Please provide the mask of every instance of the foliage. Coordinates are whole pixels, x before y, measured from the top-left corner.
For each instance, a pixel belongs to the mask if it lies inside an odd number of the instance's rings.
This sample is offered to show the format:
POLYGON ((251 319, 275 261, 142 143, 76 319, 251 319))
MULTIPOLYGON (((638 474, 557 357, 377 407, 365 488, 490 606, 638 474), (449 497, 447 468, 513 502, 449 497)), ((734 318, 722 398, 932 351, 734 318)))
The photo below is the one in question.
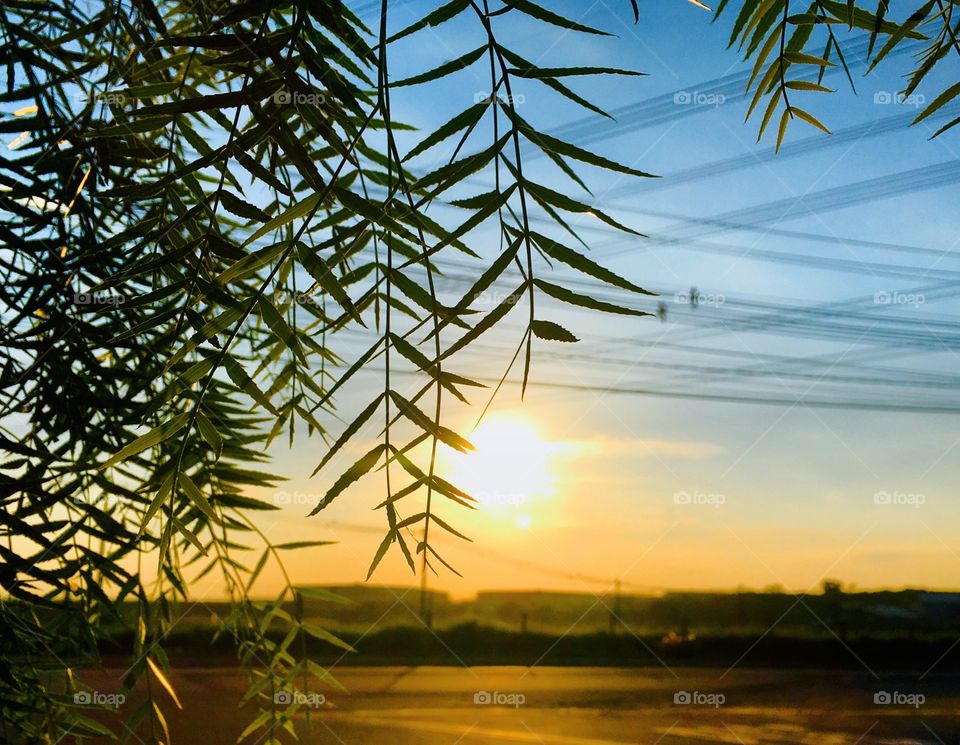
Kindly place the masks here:
MULTIPOLYGON (((808 3, 785 0, 744 1, 737 12, 730 39, 753 65, 752 74, 747 87, 752 96, 747 118, 761 111, 758 141, 779 112, 776 140, 777 150, 783 141, 790 123, 797 118, 829 134, 827 126, 795 102, 805 93, 831 93, 822 81, 827 68, 841 65, 852 88, 854 83, 839 36, 841 30, 856 31, 869 37, 865 53, 868 73, 884 60, 906 51, 915 52, 916 66, 904 74, 908 84, 897 95, 904 98, 914 96, 919 88, 948 57, 955 63, 960 51, 960 12, 956 0, 935 0, 899 5, 887 0, 877 0, 872 8, 852 0, 812 0, 808 3)), ((953 82, 919 111, 914 123, 921 122, 960 95, 960 82, 953 82)), ((958 116, 933 133, 934 138, 960 122, 958 116)), ((717 9, 717 18, 730 5, 729 0, 722 0, 717 9)))
POLYGON ((337 479, 313 514, 373 470, 384 476, 387 533, 369 571, 394 547, 410 566, 447 565, 431 542, 431 528, 460 536, 436 501, 469 509, 473 498, 435 473, 438 446, 467 450, 470 443, 441 423, 447 398, 463 400, 478 384, 451 369, 451 357, 521 305, 526 305, 524 380, 529 372, 533 336, 570 342, 573 334, 535 312, 540 293, 591 308, 597 303, 538 277, 537 262, 549 258, 637 292, 645 291, 596 265, 581 252, 530 228, 535 208, 572 233, 563 213, 586 213, 619 224, 587 203, 523 175, 527 149, 541 150, 576 186, 583 184, 570 162, 646 176, 540 132, 514 105, 517 84, 541 85, 592 111, 601 111, 562 82, 567 76, 635 74, 613 68, 541 68, 498 41, 497 28, 519 16, 577 33, 604 34, 524 0, 511 0, 497 10, 465 0, 447 2, 415 24, 392 33, 384 1, 378 31, 371 31, 340 1, 141 2, 129 9, 112 3, 8 2, 0 10, 7 74, 2 103, 18 107, 0 126, 20 135, 2 157, 3 313, 3 533, 3 637, 12 671, 0 679, 5 735, 9 741, 50 742, 104 732, 73 700, 103 643, 131 624, 136 634, 124 690, 145 679, 149 698, 126 722, 124 736, 166 743, 167 662, 162 643, 192 585, 216 572, 234 604, 219 633, 233 635, 261 710, 244 735, 270 743, 292 733, 297 704, 278 706, 277 694, 335 680, 294 649, 305 633, 344 647, 343 642, 297 617, 290 580, 273 601, 255 602, 250 593, 265 564, 299 545, 275 546, 258 527, 257 512, 276 507, 245 495, 251 487, 273 487, 279 478, 258 468, 271 441, 305 431, 330 445, 317 470, 379 422, 380 440, 337 479), (399 89, 436 83, 470 65, 489 66, 490 92, 403 154, 396 134, 410 129, 391 117, 391 99, 399 89), (412 78, 391 78, 388 51, 413 35, 431 36, 457 15, 472 18, 482 43, 470 52, 412 78), (382 370, 383 388, 337 437, 329 431, 337 393, 366 368, 382 370), (471 291, 447 306, 437 295, 435 258, 442 252, 464 253, 482 267, 471 291), (523 277, 509 299, 476 321, 470 304, 513 264, 523 277), (337 355, 337 339, 354 329, 372 329, 376 341, 353 359, 337 355), (414 170, 415 159, 455 137, 455 155, 438 168, 414 170), (491 260, 470 245, 484 223, 498 226, 501 248, 491 260), (463 196, 460 182, 479 171, 495 173, 496 190, 463 196), (395 382, 404 368, 422 376, 416 394, 404 394, 395 382), (460 220, 435 220, 431 204, 454 204, 460 220), (426 497, 419 512, 403 508, 417 492, 426 497), (139 610, 132 622, 121 611, 132 600, 139 610))

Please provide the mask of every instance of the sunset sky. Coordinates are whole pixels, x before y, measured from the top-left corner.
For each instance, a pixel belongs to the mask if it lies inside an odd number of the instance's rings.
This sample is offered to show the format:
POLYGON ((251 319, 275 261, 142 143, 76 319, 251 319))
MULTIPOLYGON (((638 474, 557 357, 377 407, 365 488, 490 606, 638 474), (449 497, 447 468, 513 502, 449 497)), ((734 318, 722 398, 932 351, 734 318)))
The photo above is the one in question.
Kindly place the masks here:
MULTIPOLYGON (((884 345, 869 337, 873 318, 929 319, 931 338, 948 331, 957 303, 942 290, 956 263, 957 232, 956 181, 845 205, 845 195, 816 196, 829 189, 927 166, 955 163, 960 146, 958 129, 930 143, 934 124, 876 134, 867 126, 839 145, 769 160, 771 135, 756 145, 757 118, 746 123, 742 84, 729 94, 714 93, 717 80, 747 69, 726 45, 733 14, 711 25, 713 15, 686 2, 643 3, 640 23, 634 26, 628 2, 568 2, 567 14, 616 34, 616 39, 544 32, 542 23, 500 22, 507 44, 542 66, 609 64, 644 71, 648 77, 581 79, 570 86, 614 113, 619 122, 607 124, 525 80, 520 115, 601 154, 664 177, 657 186, 581 167, 597 205, 632 228, 674 241, 618 237, 597 220, 578 221, 596 259, 661 297, 634 301, 651 312, 663 301, 667 320, 554 311, 551 315, 582 339, 577 345, 536 342, 531 385, 521 402, 516 368, 474 435, 479 450, 473 458, 441 453, 441 471, 481 500, 474 513, 439 498, 439 515, 474 540, 472 544, 435 534, 462 579, 443 570, 430 584, 462 597, 480 589, 539 588, 600 592, 619 577, 625 589, 782 587, 810 590, 829 577, 864 588, 915 586, 956 589, 960 562, 960 503, 956 497, 960 435, 956 415, 852 410, 700 400, 699 396, 865 400, 897 404, 917 401, 896 386, 860 388, 831 376, 870 379, 895 374, 949 376, 959 359, 949 342, 920 355, 899 337, 884 345), (752 166, 669 186, 670 175, 752 153, 761 155, 752 166), (831 323, 850 311, 859 314, 856 327, 830 339, 807 332, 825 317, 831 323), (771 252, 849 262, 847 269, 765 258, 771 252), (722 229, 681 220, 715 217, 759 226, 752 230, 722 229), (779 358, 824 355, 817 365, 784 368, 779 358), (927 248, 913 252, 846 242, 855 239, 927 248), (740 373, 720 378, 697 371, 714 365, 735 366, 740 373), (826 315, 809 320, 795 309, 829 305, 826 315), (609 392, 610 387, 669 393, 672 397, 609 392), (704 299, 694 311, 683 299, 693 286, 704 299), (900 277, 876 270, 876 263, 907 267, 900 277), (654 109, 636 108, 657 96, 674 101, 654 109), (770 366, 804 371, 805 376, 772 375, 770 366), (882 304, 877 293, 917 300, 882 304), (830 240, 803 238, 783 231, 818 234, 830 240)), ((315 517, 305 517, 336 477, 378 437, 378 423, 316 478, 308 477, 326 449, 321 441, 301 438, 292 451, 276 443, 274 471, 292 476, 278 491, 258 490, 254 495, 285 507, 261 519, 281 540, 338 540, 338 545, 305 551, 290 567, 297 582, 322 584, 361 581, 386 527, 383 512, 371 510, 384 496, 382 473, 369 476, 315 517)), ((912 112, 913 102, 888 102, 901 85, 896 72, 908 61, 900 57, 869 77, 854 64, 855 96, 841 73, 827 74, 834 96, 807 94, 806 104, 835 132, 912 112)), ((397 88, 393 116, 421 128, 404 142, 407 148, 486 92, 483 62, 423 92, 397 88)), ((394 80, 450 60, 479 44, 477 24, 466 14, 431 43, 398 44, 389 63, 394 80)), ((449 364, 458 372, 490 380, 503 374, 523 331, 520 314, 449 364)), ((336 403, 345 422, 374 396, 380 379, 371 371, 355 380, 336 403)), ((416 583, 397 550, 391 552, 371 581, 392 584, 416 583)), ((474 394, 474 408, 449 408, 446 424, 468 436, 490 393, 474 394)), ((452 301, 466 291, 469 269, 441 262, 440 290, 452 301)), ((433 2, 390 2, 397 29, 417 19, 433 2)), ((336 342, 345 358, 370 344, 357 333, 336 342)), ((412 167, 426 168, 451 154, 452 141, 431 151, 412 167)), ((795 121, 786 142, 826 135, 795 121)), ((483 173, 464 186, 464 195, 484 191, 493 181, 483 173)), ((930 404, 950 403, 948 386, 925 393, 930 404)), ((529 162, 531 174, 549 173, 541 159, 529 162)), ((259 589, 268 595, 276 575, 265 574, 259 589)), ((373 26, 369 2, 354 2, 373 26)), ((487 246, 489 258, 498 248, 492 228, 487 246)))

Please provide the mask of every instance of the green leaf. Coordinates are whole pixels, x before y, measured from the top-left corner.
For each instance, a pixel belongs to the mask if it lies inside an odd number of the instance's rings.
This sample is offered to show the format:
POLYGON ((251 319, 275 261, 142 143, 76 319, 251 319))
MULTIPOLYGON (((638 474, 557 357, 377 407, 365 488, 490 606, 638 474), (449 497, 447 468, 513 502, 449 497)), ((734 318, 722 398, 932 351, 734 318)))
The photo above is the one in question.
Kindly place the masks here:
POLYGON ((142 535, 145 530, 147 525, 165 501, 170 497, 173 487, 173 473, 165 478, 147 509, 141 521, 141 526, 138 535, 142 535))
MULTIPOLYGON (((913 35, 916 28, 931 12, 936 0, 931 0, 918 9, 890 35, 887 41, 870 63, 867 70, 867 75, 899 44, 908 36, 913 35)), ((875 37, 878 26, 883 25, 878 13, 877 24, 871 32, 875 37)))
POLYGON ((387 551, 394 540, 395 534, 392 530, 384 537, 377 550, 370 565, 366 579, 369 580, 377 567, 384 557, 387 551))
POLYGON ((414 404, 395 391, 391 390, 390 397, 405 416, 424 430, 449 446, 461 452, 466 452, 474 450, 474 446, 468 441, 451 430, 440 425, 424 413, 414 404))
POLYGON ((913 122, 915 124, 927 118, 950 101, 960 95, 960 82, 957 82, 948 88, 935 98, 913 122))
POLYGON ((340 307, 350 315, 354 320, 363 325, 363 321, 346 291, 337 276, 320 255, 301 242, 298 246, 298 256, 304 267, 321 288, 331 295, 340 307))
POLYGON ((257 207, 241 199, 224 188, 221 193, 221 202, 224 208, 235 215, 260 222, 267 222, 271 218, 267 214, 257 207))
POLYGON ((259 296, 257 303, 258 313, 265 324, 270 330, 302 363, 307 364, 307 360, 294 332, 285 319, 271 302, 264 296, 259 296))
POLYGON ((302 200, 287 209, 279 215, 273 218, 263 225, 246 239, 243 246, 248 245, 259 238, 295 220, 310 214, 318 208, 322 199, 322 194, 317 192, 302 200))
POLYGON ((525 184, 526 189, 536 200, 569 212, 584 214, 595 217, 614 228, 641 237, 648 237, 643 234, 624 225, 598 209, 587 205, 552 189, 528 180, 525 184))
POLYGON ((226 507, 230 507, 238 509, 268 511, 281 509, 278 505, 272 504, 248 497, 237 494, 218 494, 211 497, 211 503, 220 504, 226 507))
POLYGON ((553 284, 541 279, 534 279, 534 285, 556 299, 566 303, 593 310, 618 314, 636 316, 648 316, 653 314, 597 300, 553 284))
POLYGON ((431 514, 431 520, 448 532, 468 542, 474 542, 470 538, 456 530, 435 514, 431 514))
POLYGON ((579 339, 566 329, 558 324, 549 321, 537 320, 533 320, 530 325, 531 329, 536 336, 541 339, 572 343, 579 341, 579 339))
POLYGON ((785 136, 789 122, 790 116, 790 108, 785 108, 781 115, 776 142, 776 150, 778 153, 785 136))
POLYGON ((228 375, 235 385, 275 416, 279 416, 279 413, 264 392, 259 388, 255 382, 247 373, 242 364, 235 359, 228 355, 225 359, 224 366, 228 375))
POLYGON ((424 152, 461 130, 471 128, 479 122, 489 105, 485 103, 478 103, 459 113, 421 141, 402 160, 407 161, 424 152))
POLYGON ((388 38, 386 42, 391 43, 426 27, 435 27, 453 18, 470 6, 470 0, 451 0, 429 13, 424 17, 388 38))
POLYGON ((520 11, 537 19, 566 29, 594 35, 611 36, 609 33, 577 23, 550 11, 528 0, 503 0, 505 5, 520 11))
POLYGON ((226 308, 223 312, 209 321, 180 348, 171 358, 167 364, 168 369, 182 361, 188 354, 192 352, 202 343, 211 339, 226 330, 230 326, 240 321, 247 311, 247 303, 241 302, 234 306, 226 308))
POLYGON ((197 420, 198 428, 203 438, 211 447, 214 451, 217 459, 221 456, 223 448, 223 439, 217 430, 203 412, 198 410, 196 414, 197 420))
POLYGON ((162 686, 167 692, 178 708, 182 709, 183 707, 172 684, 167 678, 161 669, 150 656, 146 656, 146 661, 149 668, 162 686))
POLYGON ((817 119, 807 112, 796 107, 792 107, 791 110, 794 115, 806 122, 819 129, 825 133, 830 135, 830 130, 817 119))
POLYGON ((548 256, 569 266, 606 283, 636 293, 651 296, 656 295, 621 277, 613 272, 599 265, 590 259, 578 252, 538 233, 531 231, 530 235, 538 247, 548 256))
POLYGON ((657 178, 652 174, 623 165, 541 132, 537 131, 510 108, 505 108, 506 114, 515 124, 521 133, 531 142, 545 151, 567 156, 586 163, 611 171, 634 176, 648 178, 657 178))
POLYGON ((775 112, 783 94, 782 90, 779 87, 771 96, 769 101, 760 126, 757 138, 758 143, 763 136, 763 135, 772 117, 775 112))
POLYGON ((366 421, 370 418, 380 405, 385 395, 381 393, 354 419, 322 459, 311 475, 312 476, 316 475, 343 446, 356 434, 366 421))
POLYGON ((608 67, 585 67, 551 68, 529 67, 527 68, 511 68, 510 73, 520 77, 535 79, 544 78, 606 74, 626 76, 646 76, 647 73, 608 67))
POLYGON ((245 278, 269 263, 287 250, 288 244, 281 242, 263 248, 247 255, 235 262, 217 277, 217 282, 227 284, 236 280, 245 278))
POLYGON ((791 80, 785 82, 785 87, 789 89, 805 91, 809 91, 829 93, 833 93, 834 91, 824 86, 811 81, 799 80, 791 80))
POLYGON ((351 652, 357 651, 349 644, 328 631, 311 623, 304 623, 300 626, 305 632, 314 637, 346 651, 351 652))
MULTIPOLYGON (((538 81, 572 101, 583 107, 608 119, 614 119, 610 114, 578 95, 554 78, 550 77, 537 77, 538 81)), ((515 67, 533 70, 538 67, 501 45, 497 45, 498 51, 515 67)))
POLYGON ((469 344, 500 321, 518 302, 528 287, 528 282, 524 281, 521 285, 505 298, 492 310, 488 313, 471 329, 462 336, 452 345, 445 350, 442 357, 447 358, 469 344))
POLYGON ((159 444, 175 434, 186 425, 189 420, 189 414, 184 413, 176 416, 151 430, 124 447, 99 466, 100 469, 105 469, 159 444))
POLYGON ((425 189, 431 186, 437 185, 434 192, 442 191, 450 184, 460 182, 487 165, 498 154, 511 137, 511 133, 507 132, 488 148, 475 154, 466 156, 459 160, 439 167, 433 171, 419 178, 413 186, 418 189, 425 189))
POLYGON ((488 51, 485 44, 459 57, 443 64, 427 72, 413 76, 391 83, 391 87, 400 87, 414 85, 439 79, 469 66, 481 58, 488 51))
MULTIPOLYGON (((795 51, 786 51, 783 56, 785 60, 794 64, 806 64, 824 67, 832 67, 834 64, 823 58, 795 51)), ((773 64, 777 64, 775 60, 773 64)))
POLYGON ((218 518, 207 498, 199 489, 188 475, 184 472, 180 472, 179 477, 179 484, 190 501, 209 519, 214 522, 218 521, 218 518))
POLYGON ((335 545, 337 541, 298 541, 296 542, 289 542, 275 545, 274 548, 281 550, 295 550, 303 548, 317 547, 331 545, 335 545))
POLYGON ((331 504, 335 498, 351 485, 372 469, 385 451, 386 444, 380 443, 368 452, 345 471, 327 492, 324 497, 307 516, 313 516, 331 504))

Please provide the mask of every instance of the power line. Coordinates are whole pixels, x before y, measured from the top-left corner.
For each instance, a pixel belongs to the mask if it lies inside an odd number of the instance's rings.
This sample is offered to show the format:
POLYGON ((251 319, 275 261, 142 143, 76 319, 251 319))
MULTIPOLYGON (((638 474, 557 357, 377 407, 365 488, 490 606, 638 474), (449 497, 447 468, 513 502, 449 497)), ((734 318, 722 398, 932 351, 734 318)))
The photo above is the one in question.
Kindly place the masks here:
MULTIPOLYGON (((725 175, 775 160, 779 162, 796 157, 824 151, 843 145, 858 143, 893 132, 910 129, 917 115, 916 111, 910 111, 835 130, 827 137, 818 134, 783 144, 778 151, 774 145, 757 151, 718 160, 666 174, 657 179, 646 179, 605 192, 605 196, 615 196, 668 189, 681 185, 725 175)), ((954 119, 960 114, 960 104, 950 104, 931 114, 927 121, 954 119)))
MULTIPOLYGON (((601 120, 594 116, 587 116, 548 131, 548 134, 565 139, 571 138, 582 144, 588 144, 627 132, 641 130, 711 110, 711 106, 691 105, 684 97, 694 92, 701 96, 728 97, 743 94, 752 74, 749 69, 698 83, 649 98, 637 103, 613 109, 609 112, 613 118, 613 122, 601 120)), ((860 39, 848 45, 841 45, 844 56, 849 62, 848 66, 853 69, 865 66, 870 39, 860 39)), ((898 44, 887 56, 903 55, 919 51, 924 47, 920 41, 898 44)), ((796 80, 815 81, 820 77, 819 69, 796 71, 796 80)), ((826 76, 835 73, 842 68, 832 67, 825 71, 826 76)))

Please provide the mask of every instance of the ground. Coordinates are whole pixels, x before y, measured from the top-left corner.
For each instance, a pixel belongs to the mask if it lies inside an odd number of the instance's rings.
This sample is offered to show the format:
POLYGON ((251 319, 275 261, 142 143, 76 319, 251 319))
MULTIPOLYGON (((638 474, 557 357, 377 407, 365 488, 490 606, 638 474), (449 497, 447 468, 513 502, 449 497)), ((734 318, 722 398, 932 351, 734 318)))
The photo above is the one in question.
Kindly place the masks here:
MULTIPOLYGON (((301 742, 343 745, 481 745, 489 743, 540 743, 544 745, 682 745, 693 743, 848 745, 952 745, 960 741, 960 679, 956 676, 882 675, 879 681, 869 673, 736 669, 724 675, 724 669, 658 669, 474 667, 345 667, 334 671, 349 693, 326 689, 324 703, 310 710, 311 729, 305 730, 301 742), (875 697, 885 693, 901 703, 875 703, 875 697)), ((185 711, 168 713, 174 743, 233 744, 253 714, 236 706, 246 681, 235 669, 182 668, 172 675, 185 711)), ((107 688, 121 671, 106 671, 85 679, 107 688)))

